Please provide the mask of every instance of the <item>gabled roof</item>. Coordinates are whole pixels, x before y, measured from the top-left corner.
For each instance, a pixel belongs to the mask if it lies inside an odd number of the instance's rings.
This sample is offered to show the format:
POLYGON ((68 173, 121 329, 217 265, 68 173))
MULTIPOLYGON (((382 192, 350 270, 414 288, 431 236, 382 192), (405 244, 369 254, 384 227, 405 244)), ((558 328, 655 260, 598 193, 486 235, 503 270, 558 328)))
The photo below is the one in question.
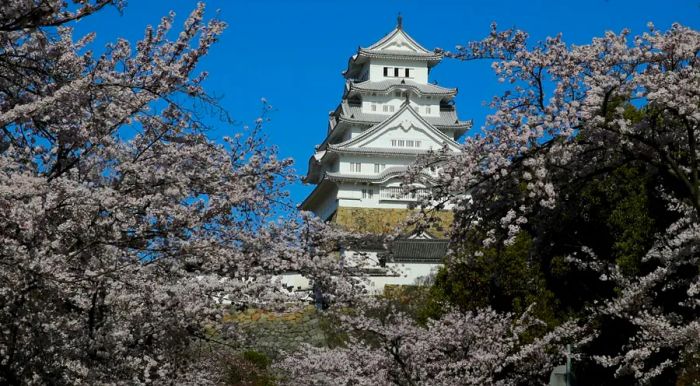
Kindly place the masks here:
POLYGON ((368 51, 408 51, 415 54, 432 55, 435 54, 428 50, 415 41, 415 40, 404 31, 402 25, 398 24, 394 29, 375 43, 365 49, 368 51))
POLYGON ((367 124, 372 126, 356 137, 337 144, 330 144, 329 139, 334 133, 330 133, 309 160, 307 176, 303 178, 305 182, 319 182, 324 177, 320 174, 321 164, 325 158, 345 153, 379 156, 404 157, 413 157, 428 153, 427 149, 373 147, 353 147, 352 145, 370 136, 395 122, 405 110, 410 112, 422 125, 454 150, 458 151, 459 144, 442 132, 438 127, 455 129, 460 135, 471 126, 471 121, 456 121, 456 114, 447 112, 443 115, 427 118, 421 116, 408 104, 404 104, 397 112, 390 116, 375 114, 363 114, 360 107, 356 108, 349 106, 345 100, 340 106, 341 114, 340 119, 349 114, 355 119, 354 124, 366 120, 367 124), (449 124, 453 118, 456 123, 449 124), (351 109, 356 109, 353 113, 351 109))
MULTIPOLYGON (((389 117, 387 114, 362 112, 362 105, 354 105, 349 103, 345 98, 336 109, 329 114, 329 128, 327 136, 319 146, 319 149, 325 149, 332 139, 342 136, 344 130, 338 129, 340 123, 345 123, 350 124, 344 126, 346 129, 352 125, 371 126, 382 122, 389 117)), ((459 138, 463 134, 472 127, 472 120, 463 121, 459 120, 456 111, 453 106, 451 109, 440 109, 438 116, 423 116, 425 121, 439 129, 444 130, 454 130, 455 138, 459 138)))
POLYGON ((429 123, 411 107, 409 103, 405 103, 396 113, 387 119, 365 131, 357 136, 346 141, 336 144, 328 144, 327 149, 331 151, 341 149, 346 150, 355 145, 371 137, 385 128, 388 127, 396 122, 400 116, 407 112, 410 114, 422 125, 455 151, 459 151, 459 144, 429 123))
POLYGON ((429 51, 418 43, 409 35, 404 31, 401 22, 394 29, 377 42, 366 48, 358 48, 357 53, 349 59, 347 70, 343 73, 345 77, 350 78, 355 76, 359 73, 359 69, 368 59, 373 58, 409 60, 422 61, 427 62, 429 68, 438 64, 442 60, 443 56, 441 52, 429 51))

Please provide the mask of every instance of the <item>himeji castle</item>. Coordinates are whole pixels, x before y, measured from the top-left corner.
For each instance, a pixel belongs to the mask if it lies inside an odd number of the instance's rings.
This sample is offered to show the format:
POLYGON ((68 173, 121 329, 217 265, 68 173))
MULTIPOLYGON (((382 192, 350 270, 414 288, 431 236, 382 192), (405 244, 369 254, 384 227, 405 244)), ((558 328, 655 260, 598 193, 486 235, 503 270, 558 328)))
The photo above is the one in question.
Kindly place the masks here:
MULTIPOLYGON (((345 84, 340 104, 330 113, 326 137, 316 148, 310 159, 305 182, 317 185, 299 207, 303 210, 311 211, 321 218, 353 230, 378 233, 388 233, 409 214, 411 203, 421 196, 429 193, 429 178, 412 193, 406 195, 401 187, 403 174, 418 155, 446 147, 450 151, 458 152, 460 148, 456 140, 470 128, 471 122, 459 120, 454 104, 457 89, 442 87, 430 82, 429 73, 444 58, 440 52, 427 50, 405 32, 400 16, 397 25, 391 32, 367 48, 360 48, 350 57, 347 68, 343 73, 345 84)), ((435 271, 447 251, 447 241, 434 234, 424 233, 419 235, 410 235, 396 240, 388 247, 381 245, 369 246, 362 255, 371 265, 371 291, 380 292, 387 285, 402 285, 413 284, 435 271)), ((358 251, 342 251, 347 256, 358 251)))

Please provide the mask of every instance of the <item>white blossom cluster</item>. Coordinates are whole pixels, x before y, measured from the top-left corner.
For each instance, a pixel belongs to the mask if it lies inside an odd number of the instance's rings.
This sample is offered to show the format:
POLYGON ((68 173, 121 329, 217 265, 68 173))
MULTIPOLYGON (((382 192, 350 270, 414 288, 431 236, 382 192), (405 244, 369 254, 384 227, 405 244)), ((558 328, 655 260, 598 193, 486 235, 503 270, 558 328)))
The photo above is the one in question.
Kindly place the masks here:
POLYGON ((0 3, 0 384, 76 384, 217 383, 222 370, 216 359, 219 326, 224 310, 214 299, 224 296, 236 305, 268 306, 292 300, 276 278, 281 272, 301 272, 329 293, 352 293, 352 285, 342 281, 337 260, 330 253, 343 235, 310 218, 301 216, 275 222, 275 202, 285 201, 284 184, 294 179, 289 160, 278 159, 259 132, 262 118, 254 128, 217 143, 207 139, 196 105, 215 102, 200 87, 205 75, 193 72, 225 26, 220 20, 205 21, 202 3, 185 20, 181 31, 173 33, 174 13, 164 17, 158 26, 146 28, 143 39, 134 44, 120 39, 98 56, 89 49, 92 35, 74 39, 69 23, 112 5, 122 7, 119 1, 77 0, 70 4, 60 0, 11 0, 0 3))
POLYGON ((357 314, 340 316, 344 329, 352 334, 347 345, 336 348, 320 348, 308 346, 303 350, 289 357, 278 366, 286 371, 285 384, 297 384, 301 379, 303 384, 322 385, 498 385, 545 384, 554 365, 565 356, 556 349, 564 338, 580 332, 574 325, 568 325, 539 339, 528 342, 523 337, 528 330, 543 323, 529 316, 529 311, 519 317, 486 309, 466 313, 451 311, 438 320, 429 320, 426 326, 420 325, 409 316, 391 309, 374 317, 367 316, 378 312, 362 308, 357 314))

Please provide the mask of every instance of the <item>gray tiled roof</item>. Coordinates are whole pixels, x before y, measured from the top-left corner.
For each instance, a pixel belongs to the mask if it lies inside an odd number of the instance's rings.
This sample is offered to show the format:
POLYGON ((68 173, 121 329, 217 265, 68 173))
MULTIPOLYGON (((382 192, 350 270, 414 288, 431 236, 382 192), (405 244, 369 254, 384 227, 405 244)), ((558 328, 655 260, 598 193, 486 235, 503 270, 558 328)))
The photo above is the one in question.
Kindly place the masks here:
MULTIPOLYGON (((346 100, 343 101, 339 107, 340 118, 346 120, 364 122, 371 124, 379 123, 389 118, 390 115, 375 114, 362 112, 361 106, 350 105, 346 100)), ((439 128, 453 128, 457 127, 467 128, 471 127, 471 121, 459 121, 455 109, 445 111, 440 110, 440 115, 436 117, 421 115, 421 117, 430 124, 439 128)))
POLYGON ((398 239, 393 241, 390 246, 391 254, 391 260, 395 262, 441 262, 448 252, 449 240, 423 239, 398 239))
POLYGON ((442 59, 442 55, 440 53, 430 52, 414 52, 398 50, 360 48, 358 51, 358 54, 370 57, 393 58, 398 58, 402 59, 406 58, 422 60, 428 60, 437 61, 442 59))
POLYGON ((367 235, 346 246, 350 249, 362 251, 380 251, 380 253, 388 262, 401 263, 441 263, 443 259, 447 254, 449 247, 449 240, 445 239, 416 239, 402 238, 396 239, 390 242, 387 249, 386 241, 383 235, 367 235))
MULTIPOLYGON (((326 172, 325 174, 331 181, 353 181, 373 183, 380 183, 392 178, 405 175, 408 167, 400 166, 392 166, 375 175, 351 174, 336 172, 326 172)), ((434 181, 433 177, 426 172, 421 175, 428 180, 434 181)))
POLYGON ((337 144, 329 144, 327 149, 334 153, 349 153, 375 155, 388 155, 399 156, 403 155, 407 157, 414 157, 418 155, 428 154, 429 150, 421 149, 399 148, 383 148, 361 147, 348 147, 337 144))
POLYGON ((348 81, 348 87, 351 91, 354 90, 373 91, 384 92, 389 91, 395 88, 412 89, 417 91, 422 94, 429 95, 454 95, 457 93, 457 89, 443 87, 427 83, 420 83, 407 79, 397 80, 399 79, 388 79, 377 82, 369 81, 358 82, 348 81))

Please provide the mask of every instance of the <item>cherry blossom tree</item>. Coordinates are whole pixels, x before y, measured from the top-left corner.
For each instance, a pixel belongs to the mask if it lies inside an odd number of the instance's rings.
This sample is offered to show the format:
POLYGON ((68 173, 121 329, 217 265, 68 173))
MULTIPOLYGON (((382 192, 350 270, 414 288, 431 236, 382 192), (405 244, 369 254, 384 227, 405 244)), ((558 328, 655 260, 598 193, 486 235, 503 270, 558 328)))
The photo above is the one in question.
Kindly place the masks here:
POLYGON ((486 309, 469 312, 449 311, 437 320, 429 320, 425 326, 418 324, 415 319, 380 301, 374 301, 356 308, 352 315, 346 313, 339 316, 343 330, 350 334, 345 345, 334 348, 307 347, 284 360, 279 366, 284 372, 281 381, 297 385, 301 379, 303 384, 324 385, 500 385, 545 384, 553 367, 565 355, 560 349, 562 340, 579 332, 575 325, 567 325, 538 339, 528 341, 527 334, 540 326, 542 322, 530 316, 529 311, 518 317, 486 309))
MULTIPOLYGON (((490 105, 494 110, 479 134, 467 139, 460 155, 440 153, 425 158, 413 168, 409 182, 424 168, 439 166, 441 172, 434 190, 439 209, 450 203, 455 212, 452 237, 457 257, 469 260, 469 250, 460 250, 477 227, 490 226, 481 242, 486 246, 496 243, 511 243, 536 214, 557 206, 560 201, 559 188, 624 165, 641 162, 659 173, 658 189, 666 198, 668 209, 678 214, 678 221, 656 236, 656 241, 643 260, 654 269, 638 276, 623 274, 619 266, 602 262, 584 246, 570 261, 581 269, 591 269, 599 274, 602 280, 614 282, 619 291, 614 297, 597 299, 579 322, 588 327, 578 338, 578 349, 601 364, 615 368, 616 376, 630 376, 638 383, 649 383, 664 373, 683 371, 678 368, 698 353, 698 254, 697 250, 700 189, 697 140, 700 126, 700 32, 675 24, 667 31, 659 31, 649 24, 649 31, 632 39, 626 29, 619 34, 609 32, 587 45, 569 46, 558 35, 536 45, 528 45, 526 33, 516 30, 499 31, 494 27, 486 39, 459 47, 446 55, 463 60, 490 60, 500 82, 504 82, 506 91, 493 99, 490 105), (586 352, 586 344, 605 333, 598 329, 602 321, 612 319, 629 326, 630 338, 612 353, 586 352)), ((429 214, 435 203, 425 200, 422 212, 429 214)))
POLYGON ((277 203, 286 201, 285 184, 294 179, 290 160, 279 159, 260 132, 264 119, 259 119, 254 128, 233 134, 222 142, 210 141, 196 105, 203 103, 217 108, 201 87, 206 73, 196 74, 196 66, 224 29, 224 23, 216 19, 205 21, 203 4, 199 4, 176 34, 173 28, 175 14, 166 15, 157 27, 148 27, 138 43, 118 39, 99 55, 90 49, 94 34, 74 38, 70 22, 85 18, 107 6, 124 7, 119 0, 76 0, 70 5, 60 0, 9 0, 0 4, 0 384, 217 383, 221 370, 216 361, 226 343, 216 330, 223 311, 216 300, 224 297, 235 304, 264 306, 292 300, 277 276, 288 271, 301 272, 332 293, 351 293, 331 252, 338 249, 335 243, 343 236, 315 220, 299 215, 276 221, 277 203))

